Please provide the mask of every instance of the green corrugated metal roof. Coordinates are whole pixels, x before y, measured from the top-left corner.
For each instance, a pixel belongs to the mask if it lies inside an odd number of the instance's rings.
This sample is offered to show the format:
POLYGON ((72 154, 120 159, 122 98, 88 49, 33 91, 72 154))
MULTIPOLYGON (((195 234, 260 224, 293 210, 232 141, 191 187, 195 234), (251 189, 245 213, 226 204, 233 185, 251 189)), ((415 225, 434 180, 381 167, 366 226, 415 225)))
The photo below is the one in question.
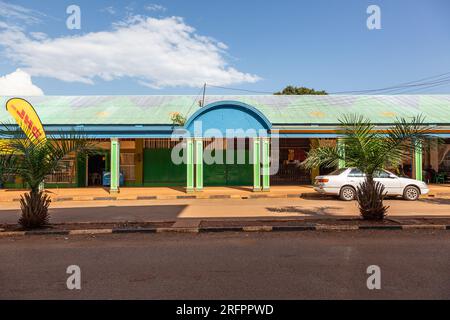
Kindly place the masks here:
MULTIPOLYGON (((373 123, 391 123, 398 117, 408 118, 420 114, 425 116, 426 122, 438 124, 450 123, 450 95, 438 95, 348 96, 344 95, 310 96, 248 95, 206 96, 205 105, 214 102, 226 100, 234 100, 246 103, 258 109, 274 124, 288 125, 293 124, 335 124, 343 114, 354 113, 362 114, 371 119, 373 123)), ((171 112, 178 112, 189 117, 199 108, 199 96, 155 96, 52 96, 30 97, 25 98, 34 106, 42 121, 46 125, 71 125, 75 124, 96 125, 108 125, 125 124, 130 125, 163 124, 171 124, 170 116, 171 112)), ((5 104, 8 98, 0 98, 0 122, 12 121, 5 108, 5 104)))

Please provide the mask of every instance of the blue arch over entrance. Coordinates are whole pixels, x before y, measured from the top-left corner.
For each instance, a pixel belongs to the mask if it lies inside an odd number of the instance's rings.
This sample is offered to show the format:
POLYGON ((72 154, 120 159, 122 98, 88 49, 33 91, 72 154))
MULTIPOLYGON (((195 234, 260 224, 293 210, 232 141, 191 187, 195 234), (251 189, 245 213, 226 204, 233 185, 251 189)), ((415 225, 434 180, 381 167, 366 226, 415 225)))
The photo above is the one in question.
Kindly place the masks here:
POLYGON ((198 137, 207 137, 216 135, 219 131, 225 137, 228 130, 234 130, 238 133, 236 137, 240 136, 238 132, 245 132, 254 131, 257 133, 262 131, 269 132, 272 126, 269 120, 258 110, 252 106, 238 101, 219 101, 207 105, 196 111, 188 120, 184 127, 189 131, 191 135, 198 137), (199 124, 201 127, 201 132, 199 132, 199 124))

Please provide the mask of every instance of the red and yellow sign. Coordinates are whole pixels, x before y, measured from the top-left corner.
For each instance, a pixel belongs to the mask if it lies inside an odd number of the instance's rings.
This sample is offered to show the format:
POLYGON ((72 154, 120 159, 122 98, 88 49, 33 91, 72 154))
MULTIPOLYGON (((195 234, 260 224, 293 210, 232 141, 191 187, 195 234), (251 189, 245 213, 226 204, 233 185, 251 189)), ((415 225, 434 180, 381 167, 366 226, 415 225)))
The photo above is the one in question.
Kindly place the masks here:
POLYGON ((40 119, 33 107, 29 102, 23 99, 19 98, 11 98, 6 104, 6 108, 11 115, 13 116, 17 123, 32 142, 36 144, 46 141, 46 137, 44 129, 40 119))

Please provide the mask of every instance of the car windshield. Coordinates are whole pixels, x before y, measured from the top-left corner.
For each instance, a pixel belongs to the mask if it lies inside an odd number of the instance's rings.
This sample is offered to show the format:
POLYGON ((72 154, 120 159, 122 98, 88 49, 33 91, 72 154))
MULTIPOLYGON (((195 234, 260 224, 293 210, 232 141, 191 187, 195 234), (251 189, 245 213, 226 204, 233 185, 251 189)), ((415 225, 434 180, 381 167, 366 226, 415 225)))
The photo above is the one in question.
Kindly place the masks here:
POLYGON ((347 170, 347 168, 341 168, 339 169, 338 169, 328 174, 328 175, 335 176, 342 174, 343 172, 347 170))

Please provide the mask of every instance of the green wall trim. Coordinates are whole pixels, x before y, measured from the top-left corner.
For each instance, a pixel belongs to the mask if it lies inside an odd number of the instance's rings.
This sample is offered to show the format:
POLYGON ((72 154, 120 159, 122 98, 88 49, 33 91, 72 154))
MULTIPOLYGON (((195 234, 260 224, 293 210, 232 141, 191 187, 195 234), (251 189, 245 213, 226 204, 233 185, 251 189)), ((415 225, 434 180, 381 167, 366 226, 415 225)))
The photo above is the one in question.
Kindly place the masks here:
MULTIPOLYGON (((76 188, 78 187, 77 183, 63 183, 59 184, 55 183, 45 183, 45 187, 46 189, 53 188, 61 188, 59 189, 66 188, 76 188)), ((3 187, 0 189, 28 189, 24 184, 10 183, 5 183, 3 187)))
POLYGON ((192 139, 186 139, 186 162, 187 168, 186 181, 186 185, 187 191, 193 191, 194 189, 194 144, 192 139))
POLYGON ((253 145, 253 190, 256 191, 260 191, 261 189, 261 167, 260 156, 260 143, 259 139, 252 139, 253 145))
POLYGON ((269 191, 270 187, 270 140, 267 138, 263 138, 262 141, 262 172, 263 176, 262 183, 263 191, 269 191))
POLYGON ((415 175, 415 179, 422 181, 423 181, 423 172, 422 174, 423 167, 422 150, 422 146, 420 142, 416 142, 414 148, 414 165, 415 175))
POLYGON ((119 185, 120 163, 120 143, 118 139, 114 138, 112 139, 111 140, 111 159, 110 188, 110 192, 118 192, 119 190, 119 185))
POLYGON ((197 191, 201 191, 203 188, 203 143, 202 139, 195 139, 195 173, 196 177, 195 186, 197 191))

